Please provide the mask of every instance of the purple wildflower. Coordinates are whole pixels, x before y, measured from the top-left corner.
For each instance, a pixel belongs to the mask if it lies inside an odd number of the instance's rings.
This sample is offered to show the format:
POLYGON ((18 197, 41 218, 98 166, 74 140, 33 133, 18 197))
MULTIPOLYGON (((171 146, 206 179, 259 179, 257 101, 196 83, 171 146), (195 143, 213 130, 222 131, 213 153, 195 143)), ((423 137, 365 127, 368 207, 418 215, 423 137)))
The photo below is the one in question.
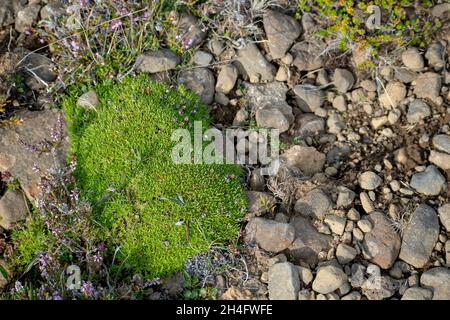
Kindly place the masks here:
POLYGON ((89 6, 90 2, 90 0, 80 0, 80 5, 81 7, 85 7, 89 6))
POLYGON ((112 20, 111 23, 110 27, 110 31, 113 31, 117 29, 122 25, 122 21, 120 19, 116 18, 112 20))
POLYGON ((95 289, 93 285, 90 281, 82 281, 82 284, 80 290, 82 294, 89 298, 90 298, 94 297, 95 291, 95 289))

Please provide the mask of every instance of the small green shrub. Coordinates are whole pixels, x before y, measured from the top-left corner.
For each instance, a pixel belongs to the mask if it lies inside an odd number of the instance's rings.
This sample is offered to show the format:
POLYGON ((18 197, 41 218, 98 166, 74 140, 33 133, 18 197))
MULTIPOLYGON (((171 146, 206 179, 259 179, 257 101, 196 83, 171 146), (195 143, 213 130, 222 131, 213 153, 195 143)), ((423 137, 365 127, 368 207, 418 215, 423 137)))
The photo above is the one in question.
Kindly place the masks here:
POLYGON ((77 156, 78 168, 76 173, 82 196, 94 205, 94 219, 111 231, 112 236, 121 247, 122 259, 125 265, 149 277, 167 275, 181 269, 185 260, 193 255, 209 248, 212 244, 225 242, 238 236, 240 220, 245 209, 245 196, 240 178, 242 170, 236 165, 179 165, 173 163, 170 156, 175 142, 170 141, 173 129, 190 128, 194 120, 202 121, 205 130, 210 123, 207 109, 195 95, 182 88, 170 88, 163 84, 152 82, 148 76, 143 75, 138 77, 127 77, 120 83, 115 85, 108 81, 96 88, 101 104, 96 111, 85 111, 76 107, 76 96, 66 99, 63 104, 67 114, 73 149, 77 156))

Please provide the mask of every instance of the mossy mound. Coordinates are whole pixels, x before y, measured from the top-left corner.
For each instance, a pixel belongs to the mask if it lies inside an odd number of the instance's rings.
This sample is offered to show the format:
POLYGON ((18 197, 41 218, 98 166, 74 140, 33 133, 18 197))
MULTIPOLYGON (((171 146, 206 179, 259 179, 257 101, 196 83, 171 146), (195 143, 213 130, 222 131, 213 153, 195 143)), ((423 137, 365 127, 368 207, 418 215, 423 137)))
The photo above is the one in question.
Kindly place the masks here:
POLYGON ((67 116, 73 150, 78 160, 77 177, 82 196, 94 204, 94 218, 111 232, 116 243, 121 246, 122 259, 130 268, 149 277, 165 276, 181 269, 186 259, 216 244, 236 239, 246 203, 244 191, 241 182, 241 168, 235 165, 174 164, 171 159, 171 152, 176 142, 171 141, 172 131, 181 128, 192 130, 193 121, 202 121, 205 129, 210 125, 207 107, 200 102, 198 97, 183 88, 170 88, 163 84, 153 82, 148 76, 128 77, 118 84, 107 82, 95 88, 101 103, 95 112, 77 108, 75 95, 62 102, 67 116))

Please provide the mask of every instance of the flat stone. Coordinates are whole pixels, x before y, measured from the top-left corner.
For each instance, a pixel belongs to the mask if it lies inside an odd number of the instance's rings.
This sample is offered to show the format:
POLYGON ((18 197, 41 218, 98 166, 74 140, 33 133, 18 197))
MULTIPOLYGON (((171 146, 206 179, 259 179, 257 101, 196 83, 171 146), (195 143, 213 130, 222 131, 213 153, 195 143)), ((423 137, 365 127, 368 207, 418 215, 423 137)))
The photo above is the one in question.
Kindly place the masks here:
POLYGON ((344 93, 345 93, 350 90, 353 86, 355 82, 355 78, 351 72, 345 69, 337 68, 339 69, 335 69, 333 82, 334 81, 335 86, 339 92, 344 93))
POLYGON ((443 134, 439 134, 435 136, 432 138, 433 145, 437 150, 445 152, 449 154, 450 154, 450 135, 443 134))
POLYGON ((213 59, 213 55, 208 52, 200 50, 196 51, 192 59, 192 61, 195 65, 200 66, 206 66, 210 65, 213 59))
POLYGON ((245 241, 248 243, 256 243, 264 250, 277 253, 289 247, 295 239, 295 228, 290 224, 282 223, 258 217, 258 218, 251 218, 246 227, 245 241))
POLYGON ((325 163, 325 155, 317 150, 313 147, 307 147, 297 145, 293 146, 282 154, 281 158, 290 166, 296 167, 302 171, 302 173, 308 176, 312 176, 317 173, 321 172, 325 163))
POLYGON ((401 299, 402 300, 431 300, 433 295, 432 291, 428 289, 417 287, 411 287, 406 290, 403 295, 401 299))
POLYGON ((227 94, 234 88, 238 75, 238 71, 236 67, 235 67, 231 64, 227 64, 220 69, 217 79, 216 87, 215 87, 217 92, 221 92, 222 93, 227 94))
MULTIPOLYGON (((428 160, 435 165, 445 171, 450 170, 450 154, 433 150, 431 150, 430 153, 428 160)), ((440 177, 438 181, 441 181, 440 177)), ((436 176, 439 177, 439 175, 436 176)))
POLYGON ((431 111, 429 106, 421 99, 416 99, 410 103, 408 107, 407 117, 407 121, 412 124, 418 123, 431 115, 431 111))
POLYGON ((434 165, 429 165, 425 170, 425 171, 414 174, 411 179, 410 186, 420 193, 428 196, 432 196, 439 195, 442 190, 446 180, 444 177, 434 165))
POLYGON ((358 180, 360 185, 362 189, 367 190, 374 190, 380 186, 383 181, 377 174, 371 171, 366 171, 361 174, 358 180))
POLYGON ((236 64, 241 74, 242 74, 252 83, 269 82, 273 81, 276 73, 276 69, 273 65, 269 63, 254 43, 250 43, 243 48, 239 50, 237 55, 236 64))
POLYGON ((96 108, 100 103, 100 102, 96 93, 95 90, 90 90, 79 97, 77 101, 77 106, 82 108, 91 109, 96 109, 96 108))
POLYGON ((294 211, 303 215, 303 216, 307 216, 314 217, 318 219, 322 219, 328 212, 332 207, 332 203, 329 197, 320 189, 314 189, 309 192, 302 198, 297 200, 294 207, 294 211))
POLYGON ((364 295, 370 300, 381 300, 392 297, 396 292, 399 287, 398 282, 387 276, 372 275, 365 281, 361 287, 364 295))
POLYGON ((297 103, 302 111, 307 112, 313 112, 322 106, 325 99, 324 92, 317 87, 312 85, 308 85, 304 84, 305 85, 299 85, 295 86, 293 90, 296 96, 297 103))
POLYGON ((433 300, 450 300, 450 269, 442 267, 436 267, 431 269, 430 269, 425 272, 421 275, 420 281, 422 286, 426 288, 431 288, 433 291, 433 300))
POLYGON ((329 226, 332 232, 338 235, 343 235, 345 229, 346 223, 346 218, 344 218, 333 214, 325 216, 324 222, 329 226))
POLYGON ((5 229, 8 230, 12 229, 16 224, 16 223, 25 219, 28 212, 28 209, 26 201, 22 192, 18 190, 14 190, 10 189, 0 198, 0 226, 5 229))
POLYGON ((341 267, 337 264, 335 260, 322 266, 318 269, 317 273, 312 285, 312 289, 317 292, 323 294, 327 294, 332 292, 336 290, 342 286, 347 280, 347 275, 343 271, 341 267))
POLYGON ((341 243, 337 246, 336 253, 336 257, 339 263, 342 265, 346 264, 354 260, 355 256, 356 258, 357 253, 356 249, 346 244, 341 243))
POLYGON ((441 76, 439 74, 432 72, 425 72, 427 73, 420 74, 415 81, 414 93, 418 98, 422 98, 426 99, 427 98, 433 101, 439 96, 442 84, 441 76))
POLYGON ((305 113, 299 115, 296 120, 297 126, 296 126, 294 135, 302 137, 313 136, 317 135, 325 131, 325 123, 324 119, 315 115, 309 113, 305 113))
POLYGON ((424 60, 417 48, 412 48, 405 50, 402 54, 402 61, 405 66, 410 69, 414 71, 421 71, 424 67, 424 60))
POLYGON ((161 50, 150 52, 145 52, 138 56, 136 63, 136 68, 138 72, 152 73, 157 73, 171 70, 175 68, 181 61, 180 57, 168 49, 159 49, 161 50))
POLYGON ((448 232, 450 232, 450 203, 448 203, 443 205, 438 209, 438 211, 440 220, 442 224, 447 231, 448 232))
POLYGON ((269 269, 268 282, 269 300, 297 300, 300 287, 300 280, 297 267, 289 262, 283 262, 272 265, 269 269))
POLYGON ((180 73, 177 80, 178 84, 184 85, 187 89, 191 90, 200 96, 201 100, 206 104, 210 104, 214 101, 215 85, 215 79, 214 75, 210 69, 204 68, 197 68, 189 70, 185 70, 180 73))
POLYGON ((395 109, 399 104, 406 96, 407 92, 406 87, 403 83, 396 81, 392 81, 394 82, 390 82, 385 86, 386 91, 383 90, 383 93, 380 95, 379 100, 382 106, 387 109, 395 109))
POLYGON ((320 68, 324 65, 324 60, 321 55, 324 48, 318 46, 316 41, 303 41, 299 42, 292 47, 290 51, 294 58, 293 65, 300 71, 312 71, 320 68))

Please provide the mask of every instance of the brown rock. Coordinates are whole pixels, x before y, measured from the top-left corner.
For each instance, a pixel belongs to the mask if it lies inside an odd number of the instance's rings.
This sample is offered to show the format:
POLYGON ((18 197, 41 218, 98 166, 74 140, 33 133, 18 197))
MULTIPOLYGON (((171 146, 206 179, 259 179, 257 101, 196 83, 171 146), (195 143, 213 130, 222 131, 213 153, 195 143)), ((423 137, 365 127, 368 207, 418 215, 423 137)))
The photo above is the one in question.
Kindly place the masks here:
POLYGON ((6 192, 0 200, 0 226, 7 230, 12 229, 17 222, 24 220, 28 211, 28 208, 22 192, 18 190, 7 190, 6 192))
POLYGON ((325 163, 325 155, 317 150, 313 147, 307 147, 296 145, 286 151, 281 157, 286 161, 287 165, 296 167, 301 170, 304 174, 308 176, 312 176, 317 173, 322 171, 323 167, 325 163))
POLYGON ((246 226, 246 230, 245 241, 249 243, 256 243, 263 249, 270 252, 279 252, 289 247, 294 240, 295 236, 295 230, 292 225, 285 223, 281 223, 271 220, 260 218, 252 218, 246 226))

